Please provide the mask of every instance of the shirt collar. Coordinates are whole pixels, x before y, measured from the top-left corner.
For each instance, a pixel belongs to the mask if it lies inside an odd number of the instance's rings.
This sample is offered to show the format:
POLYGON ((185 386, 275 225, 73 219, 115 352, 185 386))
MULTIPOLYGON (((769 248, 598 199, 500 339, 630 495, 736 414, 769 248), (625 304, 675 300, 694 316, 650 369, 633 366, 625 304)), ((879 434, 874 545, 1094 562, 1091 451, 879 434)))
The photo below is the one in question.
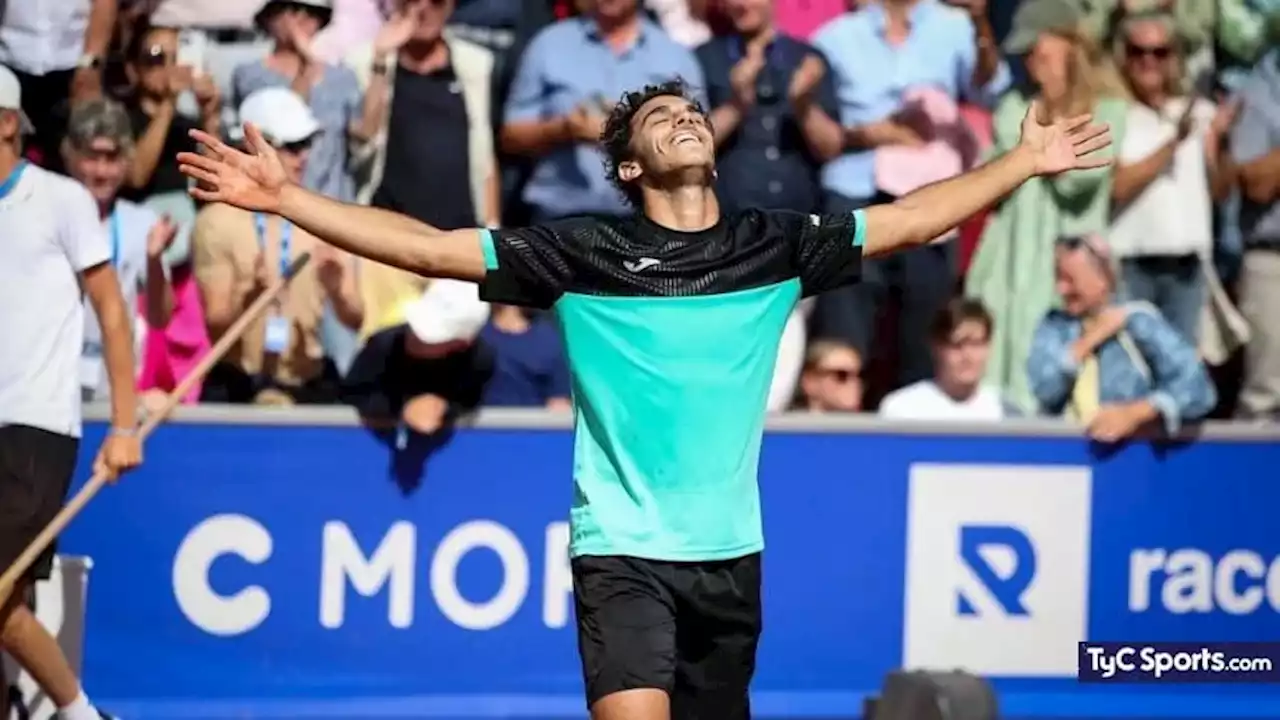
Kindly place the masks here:
MULTIPOLYGON (((578 17, 586 36, 589 41, 598 43, 604 41, 598 25, 594 18, 585 14, 578 17)), ((647 41, 649 34, 654 30, 652 25, 646 18, 642 17, 639 20, 639 30, 634 47, 643 46, 647 41)))
MULTIPOLYGON (((887 21, 887 14, 880 2, 869 3, 867 7, 860 9, 859 12, 865 12, 874 29, 878 34, 883 35, 886 29, 887 21)), ((909 30, 918 29, 920 21, 926 17, 933 10, 937 0, 919 0, 908 13, 909 30)))

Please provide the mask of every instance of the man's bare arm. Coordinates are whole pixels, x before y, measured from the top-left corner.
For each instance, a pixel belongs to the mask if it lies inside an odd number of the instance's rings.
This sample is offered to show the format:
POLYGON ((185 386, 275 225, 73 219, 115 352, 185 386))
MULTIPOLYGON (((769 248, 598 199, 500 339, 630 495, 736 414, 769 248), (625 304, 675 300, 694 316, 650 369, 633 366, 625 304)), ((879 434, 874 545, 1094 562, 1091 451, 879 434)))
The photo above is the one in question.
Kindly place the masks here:
POLYGON ((122 294, 118 278, 110 263, 105 262, 82 272, 84 288, 101 326, 104 360, 110 386, 111 408, 111 423, 113 428, 132 431, 137 425, 137 403, 133 346, 133 323, 122 294))
POLYGON ((1034 175, 1036 163, 1032 152, 1022 146, 974 170, 946 180, 931 184, 904 196, 892 203, 868 207, 865 212, 866 230, 864 252, 867 256, 881 255, 925 244, 957 226, 973 215, 1003 198, 1034 175))
POLYGON ((279 214, 320 239, 353 254, 424 276, 452 278, 478 282, 485 277, 485 263, 479 229, 443 231, 403 215, 380 209, 339 202, 290 184, 281 190, 279 214))

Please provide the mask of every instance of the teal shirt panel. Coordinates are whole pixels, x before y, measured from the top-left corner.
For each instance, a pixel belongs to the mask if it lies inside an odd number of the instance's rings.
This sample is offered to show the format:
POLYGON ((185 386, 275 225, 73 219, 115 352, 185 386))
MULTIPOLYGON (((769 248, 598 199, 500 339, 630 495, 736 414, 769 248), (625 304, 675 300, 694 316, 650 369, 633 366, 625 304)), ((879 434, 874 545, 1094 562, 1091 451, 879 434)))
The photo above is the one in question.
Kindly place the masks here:
POLYGON ((631 297, 564 294, 556 304, 572 375, 576 416, 574 485, 570 555, 622 555, 668 561, 701 561, 732 558, 762 550, 763 540, 757 473, 767 398, 783 328, 802 291, 799 279, 725 294, 684 297, 631 297))

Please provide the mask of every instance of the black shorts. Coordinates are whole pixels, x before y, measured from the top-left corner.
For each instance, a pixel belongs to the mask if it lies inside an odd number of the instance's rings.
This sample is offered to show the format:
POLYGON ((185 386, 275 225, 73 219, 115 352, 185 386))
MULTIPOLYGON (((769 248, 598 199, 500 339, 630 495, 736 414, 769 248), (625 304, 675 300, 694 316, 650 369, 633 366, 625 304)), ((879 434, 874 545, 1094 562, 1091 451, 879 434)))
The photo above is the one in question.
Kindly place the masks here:
MULTIPOLYGON (((75 470, 79 443, 77 438, 23 425, 2 425, 0 429, 0 571, 6 570, 62 508, 75 470)), ((54 542, 35 562, 23 578, 31 581, 49 578, 56 547, 54 542)))
POLYGON ((761 605, 761 559, 758 553, 731 560, 706 562, 662 562, 622 556, 583 556, 572 560, 577 626, 588 705, 612 693, 636 688, 658 688, 670 694, 673 720, 746 720, 750 716, 748 690, 754 672, 757 645, 762 628, 761 605))

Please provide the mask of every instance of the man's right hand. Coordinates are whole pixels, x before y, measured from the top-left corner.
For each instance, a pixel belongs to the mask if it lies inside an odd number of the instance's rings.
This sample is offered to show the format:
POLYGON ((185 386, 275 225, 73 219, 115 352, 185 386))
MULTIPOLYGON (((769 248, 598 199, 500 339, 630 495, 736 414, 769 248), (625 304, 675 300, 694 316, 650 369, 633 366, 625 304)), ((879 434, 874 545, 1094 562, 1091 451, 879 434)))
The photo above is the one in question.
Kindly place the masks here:
POLYGON ((565 117, 569 134, 574 142, 596 144, 600 142, 603 133, 605 118, 601 113, 594 111, 584 104, 577 107, 565 117))
POLYGON ((389 53, 399 51, 410 39, 418 26, 418 11, 424 0, 408 0, 395 12, 386 21, 377 34, 373 43, 375 58, 380 58, 389 53))
POLYGON ((733 67, 730 72, 729 80, 734 103, 740 108, 744 109, 753 106, 756 100, 756 91, 757 81, 760 73, 766 65, 766 57, 764 51, 753 44, 748 51, 733 67))
POLYGON ((264 138, 254 124, 246 123, 244 128, 247 144, 253 155, 242 152, 227 145, 220 140, 200 130, 191 130, 191 137, 204 146, 204 152, 200 154, 186 152, 178 154, 179 170, 198 182, 190 192, 193 197, 204 202, 221 202, 247 210, 277 213, 280 207, 282 192, 287 184, 287 175, 276 151, 264 138))

